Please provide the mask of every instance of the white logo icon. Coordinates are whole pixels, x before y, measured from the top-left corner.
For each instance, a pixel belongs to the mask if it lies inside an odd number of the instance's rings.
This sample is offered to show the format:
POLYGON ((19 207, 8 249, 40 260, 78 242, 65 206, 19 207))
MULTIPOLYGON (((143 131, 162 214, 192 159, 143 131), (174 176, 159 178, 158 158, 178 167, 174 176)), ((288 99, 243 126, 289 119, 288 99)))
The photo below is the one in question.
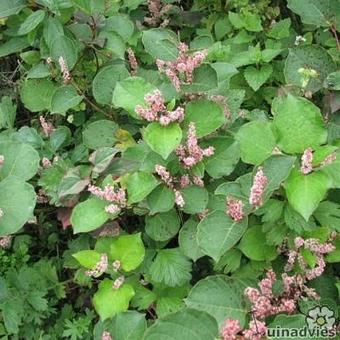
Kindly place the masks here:
POLYGON ((334 314, 335 313, 326 306, 317 306, 309 311, 306 317, 306 321, 310 329, 318 328, 323 329, 332 329, 336 321, 334 314))

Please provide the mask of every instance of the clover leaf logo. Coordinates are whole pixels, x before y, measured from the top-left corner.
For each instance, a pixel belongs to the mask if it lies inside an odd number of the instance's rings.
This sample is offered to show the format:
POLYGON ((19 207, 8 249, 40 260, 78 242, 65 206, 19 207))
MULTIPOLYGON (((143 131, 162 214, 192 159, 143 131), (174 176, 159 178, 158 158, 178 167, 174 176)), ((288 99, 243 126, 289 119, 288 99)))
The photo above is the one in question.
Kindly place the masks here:
POLYGON ((307 322, 309 328, 311 329, 315 328, 328 329, 332 329, 336 321, 335 317, 334 312, 326 306, 317 306, 311 309, 310 309, 306 317, 306 324, 307 322))

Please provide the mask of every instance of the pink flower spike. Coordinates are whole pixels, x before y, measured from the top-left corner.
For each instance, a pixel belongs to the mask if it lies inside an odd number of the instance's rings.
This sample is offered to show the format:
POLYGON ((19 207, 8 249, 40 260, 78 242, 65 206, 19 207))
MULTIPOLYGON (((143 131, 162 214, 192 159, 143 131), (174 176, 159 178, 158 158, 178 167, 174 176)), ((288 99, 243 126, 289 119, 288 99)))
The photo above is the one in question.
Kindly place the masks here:
POLYGON ((227 201, 226 202, 227 206, 227 210, 226 212, 233 220, 238 221, 242 220, 244 215, 243 209, 244 205, 242 201, 240 200, 234 199, 231 197, 227 197, 227 201))
POLYGON ((134 51, 133 52, 132 48, 128 48, 127 51, 128 55, 128 59, 131 71, 131 75, 134 76, 137 74, 138 68, 138 64, 134 51))
POLYGON ((113 340, 109 332, 108 331, 104 331, 102 334, 102 340, 113 340))
POLYGON ((301 158, 301 166, 300 171, 305 175, 309 174, 313 170, 312 166, 313 154, 313 149, 311 148, 307 148, 304 152, 301 158))
POLYGON ((238 333, 242 330, 241 328, 238 320, 228 319, 226 320, 225 321, 223 327, 221 331, 221 335, 223 340, 236 340, 237 338, 237 333, 238 333))
POLYGON ((263 196, 268 180, 263 171, 263 167, 259 167, 254 178, 250 193, 249 202, 252 205, 256 208, 262 205, 263 203, 263 196))
POLYGON ((106 254, 104 253, 100 255, 100 260, 93 269, 89 270, 85 272, 85 275, 91 277, 98 277, 100 276, 107 270, 108 266, 108 258, 106 254))

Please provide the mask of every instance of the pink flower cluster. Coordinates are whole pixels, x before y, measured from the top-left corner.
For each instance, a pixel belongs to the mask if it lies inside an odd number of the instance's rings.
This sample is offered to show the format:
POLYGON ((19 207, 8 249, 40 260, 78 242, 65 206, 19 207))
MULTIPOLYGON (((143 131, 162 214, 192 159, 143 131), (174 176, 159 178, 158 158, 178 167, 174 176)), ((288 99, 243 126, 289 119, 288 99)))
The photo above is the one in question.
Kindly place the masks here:
POLYGON ((150 93, 145 96, 145 100, 149 107, 145 108, 139 105, 136 106, 135 111, 138 114, 143 118, 148 121, 158 121, 161 125, 166 126, 173 122, 181 122, 184 118, 184 108, 179 107, 173 111, 168 111, 166 107, 164 99, 161 94, 160 90, 156 90, 150 93))
POLYGON ((135 76, 137 74, 138 68, 138 64, 134 51, 133 52, 132 48, 128 48, 127 51, 128 55, 128 59, 130 67, 131 72, 130 72, 132 76, 135 76))
POLYGON ((121 266, 121 262, 118 260, 116 260, 112 263, 113 271, 117 272, 120 268, 121 266))
POLYGON ((44 157, 43 156, 41 163, 42 163, 42 167, 45 168, 50 167, 52 163, 51 162, 48 158, 44 157))
POLYGON ((144 21, 148 24, 152 26, 157 26, 164 27, 168 25, 169 21, 168 19, 164 17, 168 11, 173 7, 169 4, 165 5, 164 6, 160 0, 148 0, 148 8, 150 16, 144 18, 144 21))
POLYGON ((112 340, 112 338, 109 332, 108 331, 104 331, 102 334, 102 340, 112 340))
POLYGON ((107 254, 103 253, 100 257, 100 261, 95 265, 95 268, 86 271, 85 274, 86 276, 93 277, 98 277, 104 273, 107 270, 108 266, 108 259, 107 254))
POLYGON ((0 166, 2 166, 4 164, 5 160, 5 159, 4 155, 0 155, 0 166))
POLYGON ((213 156, 215 148, 211 146, 205 149, 203 149, 198 145, 198 141, 196 135, 196 129, 195 125, 192 121, 189 126, 187 141, 187 145, 181 145, 176 149, 176 153, 184 168, 191 168, 199 162, 205 157, 213 156))
POLYGON ((310 173, 313 169, 312 165, 313 157, 313 149, 311 148, 307 148, 304 152, 301 158, 301 166, 300 170, 302 174, 306 175, 310 173))
POLYGON ((330 164, 334 161, 336 160, 337 156, 335 152, 332 153, 325 158, 321 163, 321 166, 325 166, 330 164))
POLYGON ((10 235, 2 237, 0 239, 0 248, 3 249, 8 249, 11 245, 12 240, 12 236, 10 235))
POLYGON ((287 263, 285 267, 285 271, 288 272, 292 270, 297 259, 300 267, 303 271, 306 279, 310 280, 314 279, 322 274, 326 266, 324 255, 329 253, 335 250, 335 247, 330 243, 322 243, 317 239, 312 238, 304 240, 304 239, 298 236, 295 240, 295 250, 290 250, 288 253, 288 259, 287 263), (309 269, 307 268, 307 264, 302 255, 299 251, 302 247, 309 250, 313 253, 316 258, 316 267, 309 269))
POLYGON ((42 116, 39 117, 40 123, 40 124, 46 137, 48 137, 53 133, 55 129, 52 123, 46 121, 44 117, 42 116))
POLYGON ((237 335, 242 329, 240 326, 240 325, 238 320, 228 319, 226 320, 225 321, 221 332, 222 338, 224 340, 235 340, 237 339, 237 335))
POLYGON ((263 195, 268 182, 268 178, 265 175, 262 167, 258 167, 258 168, 253 181, 253 184, 250 191, 249 203, 252 205, 256 208, 262 205, 263 203, 263 195))
POLYGON ((71 80, 72 78, 68 68, 67 64, 65 60, 61 55, 58 60, 59 64, 63 79, 64 84, 68 84, 71 80))
POLYGON ((180 91, 181 85, 186 84, 191 84, 193 80, 193 74, 194 70, 202 64, 207 55, 207 51, 205 50, 196 52, 191 55, 188 53, 189 47, 184 43, 179 43, 178 48, 179 54, 176 60, 172 61, 166 61, 158 59, 156 61, 157 66, 160 72, 164 72, 171 81, 177 91, 180 91))
POLYGON ((127 202, 125 190, 121 188, 116 189, 112 186, 111 185, 107 185, 102 189, 93 185, 89 185, 88 190, 90 192, 97 197, 112 203, 105 207, 105 211, 109 213, 114 214, 118 213, 122 210, 121 209, 126 207, 127 202))
POLYGON ((242 220, 244 215, 243 209, 244 205, 242 201, 240 200, 235 199, 229 196, 228 196, 226 200, 227 210, 226 209, 226 214, 230 216, 233 220, 238 221, 242 220))
POLYGON ((119 289, 124 282, 125 280, 124 276, 121 276, 117 278, 113 283, 112 288, 117 290, 118 289, 119 289))
POLYGON ((267 329, 265 323, 259 320, 255 319, 249 322, 249 328, 242 332, 243 337, 237 335, 242 331, 238 320, 228 319, 225 322, 221 331, 222 340, 231 340, 242 339, 259 340, 266 335, 267 329))

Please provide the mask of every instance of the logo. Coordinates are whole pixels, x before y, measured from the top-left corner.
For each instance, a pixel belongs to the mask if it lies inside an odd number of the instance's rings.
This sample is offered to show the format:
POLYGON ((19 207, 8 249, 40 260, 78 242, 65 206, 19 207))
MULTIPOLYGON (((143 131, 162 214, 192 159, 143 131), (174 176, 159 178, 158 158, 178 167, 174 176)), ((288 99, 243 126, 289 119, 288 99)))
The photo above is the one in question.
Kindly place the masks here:
POLYGON ((306 318, 306 322, 308 326, 310 329, 319 328, 331 330, 334 326, 336 321, 334 311, 333 311, 326 306, 318 306, 308 311, 306 318))

